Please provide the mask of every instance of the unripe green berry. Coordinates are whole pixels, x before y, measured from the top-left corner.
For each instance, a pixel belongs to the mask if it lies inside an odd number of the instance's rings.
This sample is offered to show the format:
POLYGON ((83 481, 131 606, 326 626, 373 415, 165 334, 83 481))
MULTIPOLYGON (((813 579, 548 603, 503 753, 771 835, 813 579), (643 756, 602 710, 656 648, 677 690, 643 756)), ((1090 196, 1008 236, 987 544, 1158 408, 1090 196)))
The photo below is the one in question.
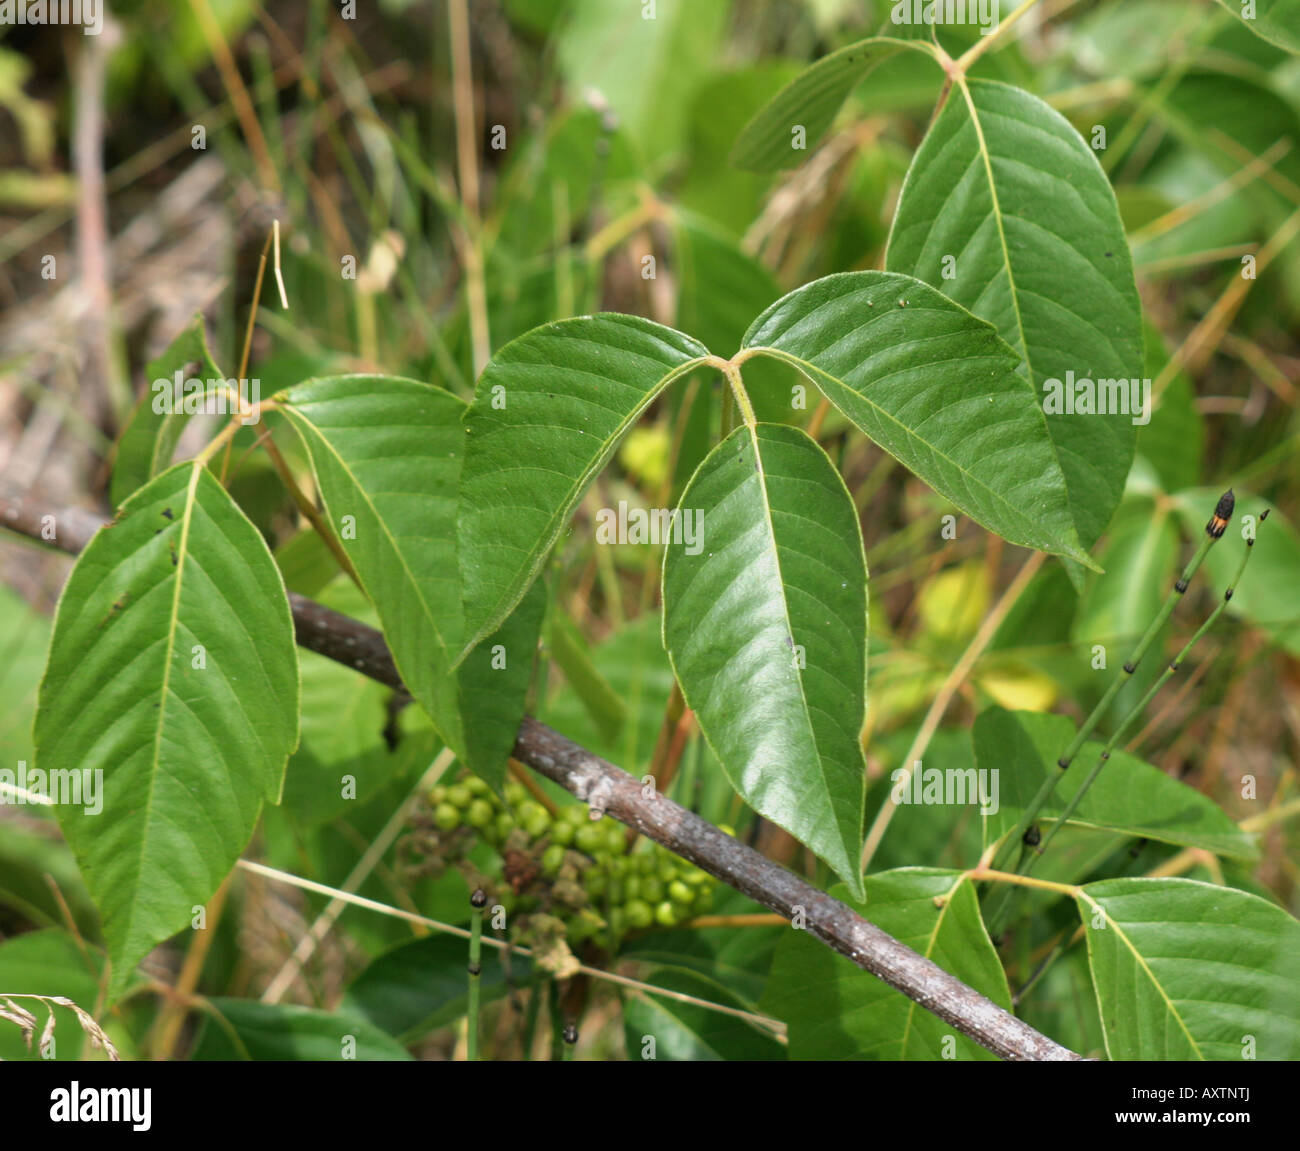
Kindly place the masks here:
POLYGON ((504 787, 504 794, 507 803, 513 807, 516 807, 527 799, 528 794, 526 788, 521 784, 513 780, 506 783, 504 787))
POLYGON ((640 882, 640 893, 642 898, 652 904, 656 904, 665 898, 665 884, 655 876, 644 876, 640 882))
POLYGON ((623 857, 616 857, 610 858, 606 857, 606 867, 612 877, 617 877, 621 878, 627 875, 630 871, 627 859, 623 857))
POLYGON ((541 862, 542 874, 548 878, 555 878, 564 862, 565 848, 557 844, 552 844, 546 848, 542 855, 541 862))
POLYGON ((638 899, 642 893, 642 881, 640 876, 633 874, 629 874, 622 881, 624 898, 629 901, 638 899))
POLYGON ((494 828, 497 836, 503 841, 515 827, 515 821, 509 812, 502 812, 497 813, 494 824, 494 828))
POLYGON ((597 899, 604 895, 608 885, 608 877, 602 868, 590 867, 585 872, 583 876, 583 885, 589 897, 597 899))
POLYGON ((654 912, 649 904, 639 899, 633 899, 626 904, 623 910, 626 921, 629 927, 637 929, 647 928, 654 920, 654 912))
POLYGON ((578 849, 586 854, 593 856, 602 850, 605 845, 605 837, 603 829, 591 823, 588 823, 577 828, 574 841, 578 849))
POLYGON ((660 924, 666 927, 673 927, 679 922, 678 914, 672 903, 665 899, 657 905, 654 912, 655 920, 660 924))
POLYGON ((494 811, 492 806, 486 799, 478 798, 471 801, 465 813, 465 821, 471 826, 481 829, 486 828, 494 817, 494 811))
POLYGON ((535 802, 527 802, 519 807, 519 822, 521 826, 531 839, 537 839, 545 835, 551 824, 551 819, 549 814, 543 806, 535 802))
POLYGON ((694 893, 690 887, 680 880, 675 880, 667 884, 666 890, 668 898, 677 904, 688 906, 692 901, 694 893))
POLYGON ((665 884, 670 883, 679 877, 680 871, 676 864, 670 859, 665 859, 660 864, 658 868, 658 876, 665 884))
POLYGON ((457 783, 447 788, 447 801, 463 811, 468 808, 474 797, 469 787, 464 783, 457 783))
POLYGON ((560 818, 568 822, 576 828, 587 825, 591 822, 588 817, 586 808, 580 804, 574 804, 562 808, 560 812, 560 818))
POLYGON ((431 790, 429 794, 429 802, 435 808, 446 801, 447 787, 440 785, 436 785, 431 790))
POLYGON ((487 797, 490 793, 489 785, 482 779, 477 776, 470 776, 465 781, 465 785, 470 790, 471 794, 477 797, 487 797))
POLYGON ((607 850, 613 855, 624 855, 628 849, 626 828, 619 823, 611 823, 606 833, 607 850))
POLYGON ((456 829, 460 825, 462 817, 461 811, 450 803, 444 802, 437 806, 434 813, 434 823, 440 830, 449 832, 456 829))
POLYGON ((567 847, 573 843, 576 829, 573 824, 560 818, 552 824, 549 830, 550 839, 552 843, 567 847))

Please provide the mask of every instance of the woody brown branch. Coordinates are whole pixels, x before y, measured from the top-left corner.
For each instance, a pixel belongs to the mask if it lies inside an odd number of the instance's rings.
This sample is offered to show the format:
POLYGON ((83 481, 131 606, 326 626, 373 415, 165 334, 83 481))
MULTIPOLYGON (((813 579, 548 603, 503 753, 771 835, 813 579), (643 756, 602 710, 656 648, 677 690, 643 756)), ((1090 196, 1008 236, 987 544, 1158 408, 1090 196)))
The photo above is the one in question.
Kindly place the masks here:
MULTIPOLYGON (((600 811, 669 849, 789 921, 797 918, 811 935, 1004 1059, 1037 1061, 1081 1059, 864 919, 848 907, 654 790, 648 799, 639 780, 527 715, 519 728, 513 756, 600 811)), ((289 594, 298 644, 397 690, 405 690, 382 633, 293 592, 289 594)), ((105 520, 94 513, 75 508, 49 508, 32 494, 0 492, 0 524, 32 539, 42 539, 72 554, 79 552, 105 520)))

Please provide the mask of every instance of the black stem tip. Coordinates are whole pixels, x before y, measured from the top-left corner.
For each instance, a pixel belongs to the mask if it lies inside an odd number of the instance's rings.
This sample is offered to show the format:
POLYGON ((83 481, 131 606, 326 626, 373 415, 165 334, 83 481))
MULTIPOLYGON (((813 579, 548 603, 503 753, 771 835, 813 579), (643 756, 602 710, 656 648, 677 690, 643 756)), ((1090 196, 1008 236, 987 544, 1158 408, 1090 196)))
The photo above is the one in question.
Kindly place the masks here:
POLYGON ((472 906, 476 909, 481 909, 486 906, 487 900, 487 896, 484 890, 480 888, 475 890, 471 896, 470 901, 472 906))
POLYGON ((1235 509, 1235 496, 1232 489, 1228 489, 1220 498, 1216 506, 1213 516, 1206 526, 1206 532, 1211 538, 1216 539, 1222 537, 1235 509))

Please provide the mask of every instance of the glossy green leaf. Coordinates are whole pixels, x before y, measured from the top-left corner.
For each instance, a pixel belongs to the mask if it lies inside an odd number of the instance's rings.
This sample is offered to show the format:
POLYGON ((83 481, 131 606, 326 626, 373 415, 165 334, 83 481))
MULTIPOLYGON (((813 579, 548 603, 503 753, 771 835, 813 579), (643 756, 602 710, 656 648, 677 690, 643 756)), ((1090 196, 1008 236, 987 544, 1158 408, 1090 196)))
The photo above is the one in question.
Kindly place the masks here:
POLYGON ((844 483, 823 451, 801 429, 763 424, 738 428, 706 458, 682 496, 664 564, 664 642, 686 700, 736 790, 755 811, 788 830, 820 856, 859 894, 865 771, 859 740, 866 704, 867 573, 857 515, 844 483))
POLYGON ((1079 542, 1070 517, 1065 478, 1034 391, 1017 372, 1017 357, 990 326, 922 282, 895 273, 859 272, 828 276, 784 296, 753 323, 743 344, 794 364, 863 431, 958 508, 1009 541, 1090 562, 1079 542))
MULTIPOLYGON (((955 86, 914 158, 900 198, 887 252, 887 268, 919 277, 992 324, 1019 355, 1040 407, 1079 380, 1141 381, 1144 361, 1140 309, 1131 258, 1112 189, 1092 150, 1062 116, 1033 95, 997 82, 970 80, 968 98, 955 86)), ((1095 414, 1104 393, 1094 387, 1094 415, 1047 410, 1047 425, 1068 489, 1068 519, 1085 549, 1096 542, 1119 502, 1134 450, 1140 406, 1127 401, 1121 413, 1095 414)), ((1119 407, 1117 389, 1106 406, 1119 407)))
POLYGON ((680 211, 673 214, 673 251, 667 267, 676 274, 678 285, 676 324, 680 329, 693 333, 705 346, 730 350, 738 346, 753 318, 782 294, 769 269, 741 249, 740 244, 715 225, 688 212, 680 211))
POLYGON ((391 377, 347 376, 306 382, 279 395, 283 410, 306 444, 330 522, 377 610, 403 681, 429 714, 442 737, 474 771, 499 785, 524 707, 544 598, 541 587, 454 671, 452 665, 463 631, 458 589, 455 538, 456 493, 464 438, 460 420, 465 405, 457 397, 424 383, 391 377))
POLYGON ((103 772, 97 803, 61 804, 55 810, 99 909, 113 962, 113 988, 120 991, 134 966, 152 947, 190 923, 193 907, 209 900, 250 839, 264 800, 278 801, 287 759, 298 740, 299 678, 293 627, 283 582, 264 541, 205 466, 192 462, 172 467, 126 501, 114 522, 99 531, 78 559, 61 596, 36 717, 37 768, 48 772, 103 772))
MULTIPOLYGON (((1227 856, 1252 859, 1258 852, 1252 836, 1240 830, 1212 800, 1140 759, 1117 748, 1080 803, 1069 822, 1187 847, 1198 847, 1227 856)), ((1014 712, 995 707, 980 714, 973 730, 978 768, 999 771, 999 810, 986 818, 986 845, 1012 829, 1048 773, 1061 774, 1057 762, 1077 731, 1067 717, 1030 712, 1014 712)), ((1045 819, 1057 817, 1098 761, 1103 744, 1091 741, 1085 743, 1042 811, 1045 819)))
POLYGON ((1115 520, 1103 558, 1107 571, 1091 580, 1082 599, 1075 622, 1075 636, 1081 644, 1115 645, 1112 656, 1119 657, 1135 644, 1164 601, 1178 558, 1179 535, 1167 508, 1158 508, 1152 500, 1137 498, 1125 505, 1115 520))
POLYGON ((1300 1057, 1300 923, 1283 909, 1246 892, 1181 878, 1129 878, 1092 883, 1077 891, 1076 902, 1087 933, 1088 952, 1109 1058, 1116 1060, 1244 1060, 1293 1061, 1300 1057))
POLYGON ((1218 0, 1221 4, 1248 28, 1261 38, 1290 52, 1300 54, 1300 0, 1253 0, 1248 6, 1240 0, 1218 0), (1251 15, 1245 14, 1248 9, 1251 15))
POLYGON ((158 358, 148 364, 144 372, 149 388, 138 402, 117 443, 110 485, 110 499, 117 507, 131 494, 168 467, 182 432, 196 409, 210 399, 224 377, 212 358, 207 345, 205 322, 200 312, 158 358), (182 403, 178 411, 175 403, 175 376, 179 371, 182 381, 182 403), (190 379, 198 380, 200 387, 187 391, 183 384, 190 379))
POLYGON ((616 740, 627 720, 628 706, 596 666, 581 631, 566 615, 557 610, 548 618, 547 643, 549 653, 584 706, 589 717, 606 741, 616 740))
MULTIPOLYGON (((877 37, 861 41, 829 54, 814 63, 788 84, 750 120, 737 139, 732 152, 732 161, 739 167, 757 171, 768 171, 795 166, 807 158, 808 151, 827 130, 850 93, 875 68, 903 49, 919 50, 917 41, 877 37)), ((937 87, 940 76, 936 66, 935 79, 937 87)))
POLYGON ((0 764, 11 768, 20 760, 35 759, 31 742, 32 722, 36 705, 36 688, 47 652, 50 633, 50 620, 27 603, 20 595, 6 587, 0 586, 0 665, 0 691, 6 703, 0 716, 0 764))
MULTIPOLYGON (((779 945, 761 1007, 788 1022, 790 1060, 918 1060, 961 1059, 995 1060, 996 1056, 846 958, 834 953, 805 931, 786 931, 779 945)), ((849 904, 875 925, 1009 1011, 1012 1007, 1005 975, 985 929, 973 887, 963 873, 930 868, 907 868, 868 876, 865 901, 849 904)), ((832 889, 832 894, 845 900, 845 891, 832 889)))
MULTIPOLYGON (((785 1050, 771 1032, 754 1023, 695 1004, 639 991, 623 995, 623 1022, 628 1060, 727 1061, 785 1060, 785 1050)), ((756 1009, 717 982, 695 972, 679 968, 659 968, 644 976, 645 983, 721 1005, 752 1012, 756 1009)))
POLYGON ((315 1061, 357 1060, 362 1061, 406 1061, 412 1057, 398 1042, 365 1019, 342 1012, 332 1013, 304 1006, 264 1003, 254 1000, 215 998, 205 1001, 210 1011, 192 1060, 315 1061))
POLYGON ((668 383, 695 368, 709 352, 697 341, 647 320, 613 313, 561 321, 534 330, 498 350, 483 372, 461 436, 467 441, 460 485, 460 509, 457 533, 465 618, 464 649, 494 630, 519 603, 592 479, 609 459, 623 434, 668 383))
POLYGON ((672 153, 681 143, 694 90, 715 69, 728 19, 729 0, 658 0, 648 9, 641 3, 611 3, 607 0, 572 0, 566 6, 565 33, 556 39, 557 64, 572 92, 595 91, 647 157, 654 161, 672 153))

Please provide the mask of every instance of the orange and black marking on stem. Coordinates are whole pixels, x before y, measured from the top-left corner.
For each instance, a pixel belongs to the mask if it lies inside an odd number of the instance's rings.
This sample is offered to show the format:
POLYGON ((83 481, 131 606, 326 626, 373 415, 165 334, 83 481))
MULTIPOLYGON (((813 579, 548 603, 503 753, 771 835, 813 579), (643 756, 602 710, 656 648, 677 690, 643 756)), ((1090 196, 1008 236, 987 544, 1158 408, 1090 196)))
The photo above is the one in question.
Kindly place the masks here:
POLYGON ((1217 540, 1222 537, 1232 516, 1235 505, 1235 496, 1231 488, 1220 497, 1212 517, 1206 526, 1206 532, 1212 538, 1217 540))

